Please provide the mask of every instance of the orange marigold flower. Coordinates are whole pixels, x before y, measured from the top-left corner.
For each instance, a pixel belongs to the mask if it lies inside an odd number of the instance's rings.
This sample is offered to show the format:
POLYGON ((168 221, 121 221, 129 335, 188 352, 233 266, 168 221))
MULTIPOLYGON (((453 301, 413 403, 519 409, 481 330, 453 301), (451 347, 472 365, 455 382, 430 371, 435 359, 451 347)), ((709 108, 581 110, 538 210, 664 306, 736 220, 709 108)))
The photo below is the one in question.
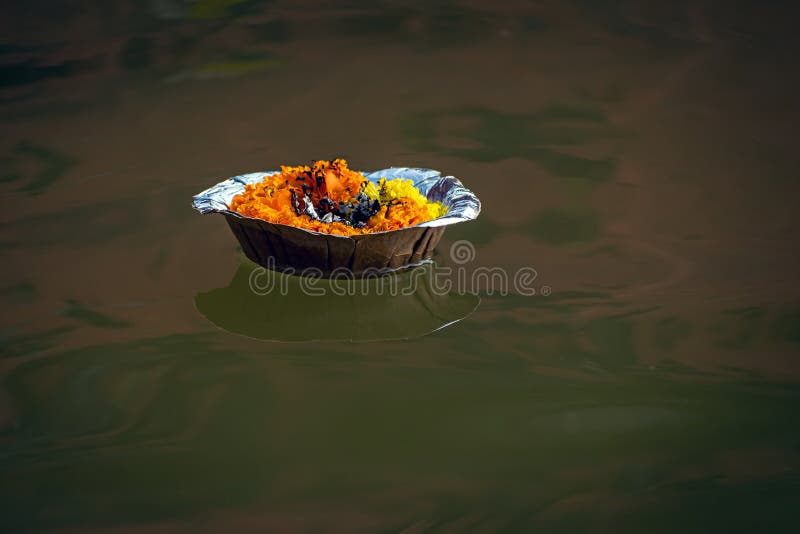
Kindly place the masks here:
POLYGON ((246 185, 244 191, 232 199, 230 209, 247 216, 318 232, 346 236, 393 230, 415 225, 443 215, 447 209, 439 203, 430 202, 414 188, 410 181, 398 179, 389 181, 381 180, 379 189, 368 182, 363 174, 349 169, 346 160, 339 158, 331 162, 320 160, 313 162, 311 166, 281 166, 280 173, 267 176, 260 183, 246 185))

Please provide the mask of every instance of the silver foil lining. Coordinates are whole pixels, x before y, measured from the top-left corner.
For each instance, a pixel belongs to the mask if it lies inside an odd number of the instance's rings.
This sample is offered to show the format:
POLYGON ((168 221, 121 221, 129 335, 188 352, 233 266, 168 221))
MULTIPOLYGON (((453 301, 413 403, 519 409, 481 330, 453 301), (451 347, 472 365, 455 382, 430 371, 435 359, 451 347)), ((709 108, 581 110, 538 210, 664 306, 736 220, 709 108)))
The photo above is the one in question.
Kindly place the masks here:
MULTIPOLYGON (((413 227, 440 227, 477 218, 481 208, 479 199, 456 178, 452 176, 442 176, 440 172, 432 169, 400 167, 392 167, 376 171, 363 173, 367 179, 377 184, 382 177, 388 180, 397 178, 411 179, 416 188, 430 201, 437 201, 448 207, 448 213, 444 216, 413 227)), ((235 176, 219 183, 193 197, 193 207, 203 214, 217 212, 244 219, 250 219, 228 208, 235 195, 241 193, 246 185, 261 182, 265 176, 277 174, 278 170, 269 172, 256 172, 235 176)), ((322 234, 346 239, 349 237, 330 234, 322 234)), ((311 230, 299 229, 312 234, 320 234, 311 230)), ((388 232, 375 232, 379 234, 388 232)))

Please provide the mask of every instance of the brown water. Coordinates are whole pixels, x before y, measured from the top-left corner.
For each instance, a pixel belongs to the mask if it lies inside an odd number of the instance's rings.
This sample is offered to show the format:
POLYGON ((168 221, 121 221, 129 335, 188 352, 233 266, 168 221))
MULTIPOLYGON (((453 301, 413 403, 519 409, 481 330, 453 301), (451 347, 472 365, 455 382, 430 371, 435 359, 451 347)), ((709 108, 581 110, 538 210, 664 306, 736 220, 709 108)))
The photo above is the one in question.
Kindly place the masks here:
POLYGON ((797 253, 797 76, 793 17, 759 3, 689 2, 547 2, 488 8, 488 3, 359 3, 222 1, 70 2, 37 0, 1 7, 0 76, 0 218, 0 303, 0 531, 335 531, 794 532, 800 503, 800 294, 797 253), (447 265, 450 243, 464 238, 477 246, 472 267, 535 268, 537 295, 451 295, 420 308, 415 300, 353 298, 327 319, 305 300, 252 296, 241 283, 251 270, 222 218, 192 212, 190 196, 230 175, 340 155, 358 170, 403 165, 435 168, 461 178, 484 202, 479 220, 447 229, 436 260, 447 265))

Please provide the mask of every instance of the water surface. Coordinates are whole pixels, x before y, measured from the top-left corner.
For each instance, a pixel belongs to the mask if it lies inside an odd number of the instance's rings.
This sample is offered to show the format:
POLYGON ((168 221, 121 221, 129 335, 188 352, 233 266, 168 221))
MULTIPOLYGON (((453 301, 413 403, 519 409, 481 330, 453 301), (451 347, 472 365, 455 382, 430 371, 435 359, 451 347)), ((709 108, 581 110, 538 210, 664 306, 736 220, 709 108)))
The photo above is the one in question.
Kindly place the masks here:
POLYGON ((475 2, 359 3, 226 1, 58 2, 39 0, 3 7, 0 49, 0 263, 3 272, 0 300, 0 530, 53 532, 410 531, 795 532, 800 494, 800 294, 797 281, 797 74, 791 18, 756 1, 731 7, 719 2, 562 2, 494 7, 475 2), (241 279, 250 269, 222 217, 202 217, 190 209, 190 196, 228 176, 336 155, 365 170, 401 165, 435 168, 461 178, 484 202, 479 220, 447 229, 436 264, 452 266, 449 245, 467 239, 477 247, 468 267, 535 268, 535 296, 502 295, 480 286, 477 293, 421 306, 417 300, 355 299, 305 314, 305 301, 247 295, 241 279), (368 330, 368 342, 341 341, 368 330))

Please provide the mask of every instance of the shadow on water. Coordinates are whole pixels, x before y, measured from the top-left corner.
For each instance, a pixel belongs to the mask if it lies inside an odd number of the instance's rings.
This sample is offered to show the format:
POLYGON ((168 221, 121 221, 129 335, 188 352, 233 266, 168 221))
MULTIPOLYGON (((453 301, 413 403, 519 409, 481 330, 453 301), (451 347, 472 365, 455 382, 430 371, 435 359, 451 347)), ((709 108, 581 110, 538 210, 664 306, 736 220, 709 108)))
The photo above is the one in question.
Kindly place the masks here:
POLYGON ((444 292, 436 287, 435 266, 430 264, 376 278, 361 280, 305 279, 267 270, 250 262, 243 262, 227 287, 198 294, 195 299, 196 309, 214 324, 227 331, 259 339, 281 341, 337 340, 366 341, 415 338, 444 328, 465 318, 477 308, 481 298, 475 295, 444 292))

